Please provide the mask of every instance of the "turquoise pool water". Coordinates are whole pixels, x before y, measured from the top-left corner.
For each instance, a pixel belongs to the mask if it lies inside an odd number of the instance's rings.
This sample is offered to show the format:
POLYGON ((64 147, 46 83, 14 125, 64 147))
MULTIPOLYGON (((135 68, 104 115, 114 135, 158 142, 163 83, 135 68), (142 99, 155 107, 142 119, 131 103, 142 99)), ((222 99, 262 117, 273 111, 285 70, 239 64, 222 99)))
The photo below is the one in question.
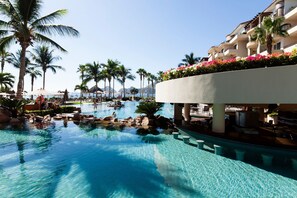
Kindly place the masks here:
POLYGON ((75 125, 70 121, 66 127, 59 120, 54 126, 44 130, 37 129, 25 131, 4 130, 0 131, 0 197, 141 197, 297 197, 297 181, 256 167, 246 163, 215 155, 207 151, 201 150, 175 139, 170 135, 163 134, 142 136, 138 135, 136 130, 132 128, 127 128, 121 131, 75 125))

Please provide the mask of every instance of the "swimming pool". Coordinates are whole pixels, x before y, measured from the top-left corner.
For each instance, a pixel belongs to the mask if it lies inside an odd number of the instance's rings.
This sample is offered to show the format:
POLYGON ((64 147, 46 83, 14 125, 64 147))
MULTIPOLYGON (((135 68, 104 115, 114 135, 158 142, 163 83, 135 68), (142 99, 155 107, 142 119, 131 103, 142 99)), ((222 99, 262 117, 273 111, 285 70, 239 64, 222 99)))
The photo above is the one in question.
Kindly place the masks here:
POLYGON ((186 144, 181 141, 175 139, 170 135, 161 134, 156 136, 152 135, 143 136, 137 135, 137 129, 127 128, 121 131, 75 125, 70 121, 66 127, 59 120, 54 126, 44 130, 37 129, 25 131, 3 130, 0 133, 0 197, 297 197, 297 181, 256 167, 243 162, 222 157, 186 144))

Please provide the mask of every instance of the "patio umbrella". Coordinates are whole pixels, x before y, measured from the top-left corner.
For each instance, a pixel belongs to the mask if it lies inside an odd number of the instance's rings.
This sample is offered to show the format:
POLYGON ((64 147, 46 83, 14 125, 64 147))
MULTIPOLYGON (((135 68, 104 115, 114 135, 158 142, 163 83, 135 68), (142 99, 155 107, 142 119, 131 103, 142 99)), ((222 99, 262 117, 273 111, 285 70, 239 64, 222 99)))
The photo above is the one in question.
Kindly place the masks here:
POLYGON ((44 96, 49 95, 55 95, 55 93, 53 92, 51 92, 47 90, 42 89, 38 89, 34 91, 28 93, 28 95, 46 95, 44 96))

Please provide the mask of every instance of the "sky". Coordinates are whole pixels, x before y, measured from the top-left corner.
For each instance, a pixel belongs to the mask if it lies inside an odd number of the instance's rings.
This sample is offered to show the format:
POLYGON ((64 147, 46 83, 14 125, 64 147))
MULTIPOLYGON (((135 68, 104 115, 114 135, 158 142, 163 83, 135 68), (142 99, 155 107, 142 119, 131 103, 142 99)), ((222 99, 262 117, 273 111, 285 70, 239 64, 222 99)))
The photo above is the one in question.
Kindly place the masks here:
MULTIPOLYGON (((140 80, 136 72, 139 68, 143 68, 147 71, 156 75, 158 71, 165 71, 178 65, 186 54, 194 53, 196 57, 205 57, 210 47, 225 41, 225 37, 235 29, 239 23, 249 20, 268 7, 272 0, 204 0, 88 0, 44 0, 41 16, 46 15, 59 9, 68 9, 68 14, 54 23, 72 26, 80 32, 80 37, 50 37, 69 52, 65 53, 55 50, 54 54, 63 58, 53 64, 64 66, 65 71, 58 70, 55 75, 50 71, 46 71, 46 82, 45 89, 51 91, 65 90, 74 91, 74 86, 81 83, 77 71, 79 65, 93 62, 106 63, 108 59, 118 60, 126 67, 131 69, 136 77, 135 81, 126 81, 126 87, 132 86, 139 88, 140 80)), ((18 79, 18 70, 7 64, 4 71, 9 72, 16 76, 14 89, 16 90, 18 79)), ((42 87, 42 77, 35 79, 34 90, 42 87)), ((30 92, 31 86, 29 75, 25 79, 25 90, 30 92)), ((20 48, 17 44, 10 47, 12 52, 20 48)), ((117 81, 115 85, 116 91, 122 87, 117 81)), ((89 87, 95 86, 95 82, 88 82, 89 87)), ((102 80, 98 87, 103 87, 102 80)))

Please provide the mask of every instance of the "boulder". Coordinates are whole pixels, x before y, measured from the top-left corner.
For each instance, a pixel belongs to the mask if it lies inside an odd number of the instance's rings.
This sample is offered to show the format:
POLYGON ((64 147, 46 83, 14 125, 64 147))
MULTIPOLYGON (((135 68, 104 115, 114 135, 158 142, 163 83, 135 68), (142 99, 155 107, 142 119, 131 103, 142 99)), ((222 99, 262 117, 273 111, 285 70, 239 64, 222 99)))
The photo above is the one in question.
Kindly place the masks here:
POLYGON ((23 123, 17 118, 12 118, 10 121, 10 125, 13 126, 19 126, 23 123))
POLYGON ((112 121, 113 119, 113 117, 111 116, 106 116, 108 117, 104 117, 103 120, 104 121, 112 121))
POLYGON ((9 114, 6 113, 2 111, 0 113, 0 123, 8 123, 10 121, 10 117, 9 114))
POLYGON ((80 114, 81 113, 74 113, 72 119, 73 120, 77 121, 81 119, 80 114))

